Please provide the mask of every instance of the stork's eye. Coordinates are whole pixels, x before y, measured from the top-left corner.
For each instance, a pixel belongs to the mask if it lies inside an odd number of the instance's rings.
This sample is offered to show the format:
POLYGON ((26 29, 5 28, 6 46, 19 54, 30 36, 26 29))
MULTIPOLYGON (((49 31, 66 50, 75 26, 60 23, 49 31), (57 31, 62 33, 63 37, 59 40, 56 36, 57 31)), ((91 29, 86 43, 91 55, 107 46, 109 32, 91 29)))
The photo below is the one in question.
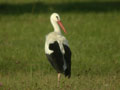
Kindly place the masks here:
POLYGON ((55 17, 58 19, 58 16, 55 17))

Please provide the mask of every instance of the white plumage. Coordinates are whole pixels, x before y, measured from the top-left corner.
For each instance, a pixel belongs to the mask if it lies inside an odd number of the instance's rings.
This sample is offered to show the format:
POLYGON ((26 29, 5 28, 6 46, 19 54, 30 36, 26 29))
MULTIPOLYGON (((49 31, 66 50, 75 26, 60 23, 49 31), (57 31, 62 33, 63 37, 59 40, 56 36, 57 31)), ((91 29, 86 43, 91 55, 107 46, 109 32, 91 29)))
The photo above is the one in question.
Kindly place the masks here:
POLYGON ((53 51, 49 49, 49 44, 51 44, 55 42, 56 40, 58 42, 60 49, 63 55, 65 52, 63 45, 64 44, 68 46, 68 42, 65 37, 60 34, 56 32, 52 32, 50 33, 46 36, 45 50, 45 53, 48 54, 54 53, 53 52, 53 51))

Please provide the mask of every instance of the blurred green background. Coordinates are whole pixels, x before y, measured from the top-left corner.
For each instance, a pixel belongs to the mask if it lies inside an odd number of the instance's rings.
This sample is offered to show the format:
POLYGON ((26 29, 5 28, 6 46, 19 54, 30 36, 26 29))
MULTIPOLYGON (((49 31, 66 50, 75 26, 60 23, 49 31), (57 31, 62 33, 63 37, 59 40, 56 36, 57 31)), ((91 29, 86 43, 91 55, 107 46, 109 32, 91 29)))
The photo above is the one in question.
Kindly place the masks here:
POLYGON ((66 90, 64 89, 71 90, 119 90, 120 88, 119 79, 120 81, 120 20, 120 0, 0 0, 0 90, 49 90, 47 89, 54 90, 66 90), (48 62, 44 52, 45 35, 53 31, 53 29, 49 19, 50 15, 54 12, 58 12, 60 16, 63 23, 68 33, 66 36, 63 32, 63 35, 67 38, 69 42, 72 53, 72 76, 70 80, 67 79, 62 76, 61 85, 58 89, 57 84, 57 74, 48 62))

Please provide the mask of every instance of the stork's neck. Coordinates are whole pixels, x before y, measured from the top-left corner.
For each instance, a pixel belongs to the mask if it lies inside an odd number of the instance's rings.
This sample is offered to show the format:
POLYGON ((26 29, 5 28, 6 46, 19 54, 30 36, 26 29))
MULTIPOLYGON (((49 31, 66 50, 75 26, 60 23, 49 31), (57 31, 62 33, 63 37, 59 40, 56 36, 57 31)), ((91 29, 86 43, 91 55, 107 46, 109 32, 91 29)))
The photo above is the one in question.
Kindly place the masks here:
POLYGON ((51 19, 51 23, 54 29, 54 32, 56 32, 60 34, 61 34, 61 31, 59 26, 57 22, 51 19))

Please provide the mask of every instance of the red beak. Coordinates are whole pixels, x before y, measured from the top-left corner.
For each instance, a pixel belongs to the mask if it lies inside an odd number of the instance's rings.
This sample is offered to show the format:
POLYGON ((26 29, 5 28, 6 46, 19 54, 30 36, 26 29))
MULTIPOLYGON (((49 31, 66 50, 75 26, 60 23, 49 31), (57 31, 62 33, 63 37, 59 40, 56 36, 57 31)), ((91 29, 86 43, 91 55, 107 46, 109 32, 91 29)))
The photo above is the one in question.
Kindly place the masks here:
POLYGON ((65 33, 67 33, 64 27, 61 22, 62 21, 57 21, 57 22, 61 28, 65 33))

